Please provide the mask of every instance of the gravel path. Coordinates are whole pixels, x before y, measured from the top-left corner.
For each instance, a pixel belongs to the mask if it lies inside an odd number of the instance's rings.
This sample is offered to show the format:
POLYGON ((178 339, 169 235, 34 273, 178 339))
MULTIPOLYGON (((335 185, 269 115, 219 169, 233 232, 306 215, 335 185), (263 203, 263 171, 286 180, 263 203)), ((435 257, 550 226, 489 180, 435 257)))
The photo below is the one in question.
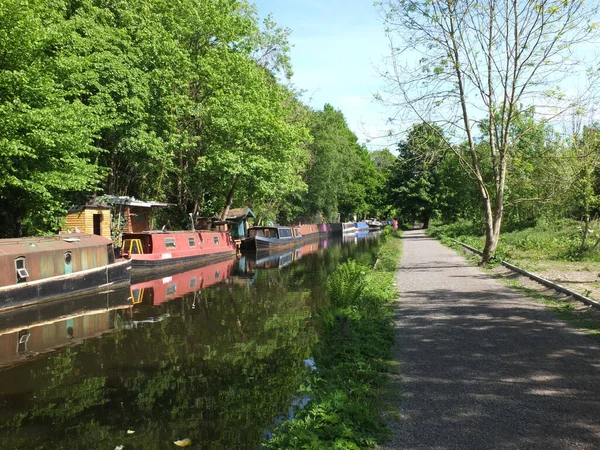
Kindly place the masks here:
POLYGON ((460 256, 416 229, 405 233, 402 265, 398 275, 400 298, 398 307, 396 357, 401 363, 401 375, 394 382, 394 388, 400 390, 399 416, 389 418, 393 436, 385 449, 600 449, 600 344, 557 319, 556 315, 472 267, 460 256))

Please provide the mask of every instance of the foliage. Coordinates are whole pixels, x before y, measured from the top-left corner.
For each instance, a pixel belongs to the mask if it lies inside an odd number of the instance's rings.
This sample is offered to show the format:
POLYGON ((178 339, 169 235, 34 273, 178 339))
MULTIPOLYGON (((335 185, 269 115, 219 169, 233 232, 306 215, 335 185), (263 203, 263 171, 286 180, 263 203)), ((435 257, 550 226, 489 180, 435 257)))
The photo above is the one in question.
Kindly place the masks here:
POLYGON ((321 311, 321 337, 315 356, 317 371, 311 379, 307 394, 310 398, 308 405, 296 414, 294 418, 279 425, 272 439, 264 444, 266 448, 326 448, 349 449, 371 448, 377 445, 385 434, 377 405, 378 396, 385 381, 393 338, 393 330, 391 314, 388 304, 395 296, 393 281, 399 262, 399 239, 393 234, 383 246, 378 255, 382 262, 374 270, 365 268, 351 261, 339 267, 328 279, 328 291, 331 304, 330 308, 321 311))
POLYGON ((598 6, 592 2, 552 0, 539 4, 527 1, 507 3, 490 0, 474 3, 467 1, 389 0, 380 4, 391 46, 390 65, 383 75, 389 83, 390 105, 398 111, 397 117, 405 121, 409 118, 440 124, 447 134, 465 140, 466 154, 447 139, 447 146, 459 158, 464 174, 473 179, 479 192, 485 228, 486 243, 483 252, 483 262, 489 260, 495 252, 502 226, 511 158, 527 154, 538 133, 551 118, 559 117, 575 105, 582 107, 575 95, 554 87, 563 84, 565 80, 587 75, 587 68, 573 47, 594 40, 598 35, 597 19, 598 6), (541 98, 544 105, 543 111, 538 111, 538 120, 527 123, 527 117, 523 118, 522 111, 535 106, 541 98), (474 123, 481 123, 487 141, 481 146, 473 128, 474 123))
POLYGON ((327 104, 323 111, 312 111, 298 100, 299 93, 287 84, 292 71, 289 53, 289 30, 278 27, 270 15, 261 22, 255 6, 244 0, 185 0, 175 3, 162 0, 142 0, 128 4, 117 0, 47 1, 4 0, 0 9, 0 218, 3 236, 57 232, 69 206, 86 202, 97 194, 124 195, 176 203, 178 210, 169 217, 174 228, 185 226, 189 212, 224 215, 230 207, 251 206, 272 221, 279 216, 286 221, 319 217, 336 220, 340 202, 346 191, 352 191, 352 200, 345 203, 347 214, 366 214, 376 197, 370 192, 383 186, 370 167, 367 151, 360 148, 342 113, 327 104))

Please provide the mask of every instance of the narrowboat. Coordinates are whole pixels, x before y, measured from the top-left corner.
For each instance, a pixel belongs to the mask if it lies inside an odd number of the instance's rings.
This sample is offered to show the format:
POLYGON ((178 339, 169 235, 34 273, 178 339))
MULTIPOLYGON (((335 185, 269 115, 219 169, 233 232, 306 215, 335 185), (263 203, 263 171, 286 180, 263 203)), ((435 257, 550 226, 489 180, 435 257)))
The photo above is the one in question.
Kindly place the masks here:
POLYGON ((229 259, 215 263, 196 267, 188 271, 146 281, 142 281, 131 285, 130 290, 131 294, 130 297, 133 305, 142 304, 146 306, 156 306, 162 303, 208 287, 222 282, 228 279, 232 272, 236 259, 230 255, 229 259))
POLYGON ((296 230, 292 230, 292 227, 278 226, 264 227, 250 227, 248 231, 248 237, 242 240, 240 244, 240 248, 247 251, 264 250, 274 250, 288 248, 296 245, 303 240, 303 236, 296 230))
POLYGON ((137 277, 153 273, 159 270, 170 270, 188 265, 197 264, 201 261, 207 263, 213 262, 236 254, 236 246, 229 233, 218 231, 192 230, 190 231, 147 231, 136 233, 123 233, 123 239, 122 256, 131 261, 133 276, 137 277))
POLYGON ((26 306, 55 299, 116 287, 130 282, 131 262, 124 260, 115 260, 112 240, 104 237, 91 234, 72 233, 53 236, 5 239, 0 239, 0 266, 4 268, 0 273, 0 310, 26 306))
POLYGON ((356 222, 355 224, 356 232, 368 232, 369 230, 369 226, 367 222, 356 222))
POLYGON ((308 224, 304 225, 298 225, 295 227, 299 229, 301 235, 305 237, 319 233, 319 229, 317 225, 315 224, 308 224))
POLYGON ((381 230, 381 229, 383 226, 383 224, 377 220, 371 219, 372 220, 368 220, 367 223, 369 231, 376 231, 381 230))
POLYGON ((339 234, 343 234, 343 224, 341 223, 331 223, 330 225, 329 223, 328 229, 329 233, 334 235, 339 234))
POLYGON ((342 224, 342 231, 344 235, 349 234, 354 234, 357 230, 356 224, 353 222, 345 222, 343 223, 342 224))

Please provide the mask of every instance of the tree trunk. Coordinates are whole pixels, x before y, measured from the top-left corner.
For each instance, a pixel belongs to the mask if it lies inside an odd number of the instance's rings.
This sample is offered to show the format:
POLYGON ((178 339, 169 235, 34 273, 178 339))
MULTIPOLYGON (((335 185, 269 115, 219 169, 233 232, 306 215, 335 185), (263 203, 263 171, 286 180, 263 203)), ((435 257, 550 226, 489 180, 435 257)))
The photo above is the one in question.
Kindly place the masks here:
POLYGON ((236 184, 238 179, 238 175, 234 175, 231 188, 228 193, 225 207, 220 217, 220 220, 225 220, 229 211, 231 205, 233 201, 235 190, 236 184))

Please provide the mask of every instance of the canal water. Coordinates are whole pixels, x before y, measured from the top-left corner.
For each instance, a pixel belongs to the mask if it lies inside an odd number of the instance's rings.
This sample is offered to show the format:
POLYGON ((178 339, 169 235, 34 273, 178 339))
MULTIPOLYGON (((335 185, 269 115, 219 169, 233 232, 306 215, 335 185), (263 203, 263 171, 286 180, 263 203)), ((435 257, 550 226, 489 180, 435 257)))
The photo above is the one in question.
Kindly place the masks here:
POLYGON ((293 250, 271 255, 247 255, 207 266, 186 269, 185 273, 163 273, 155 279, 132 280, 131 288, 84 297, 60 300, 40 306, 0 314, 0 449, 172 449, 176 440, 191 439, 191 448, 212 449, 258 449, 277 422, 288 417, 307 400, 300 393, 309 372, 315 369, 311 348, 319 340, 317 310, 327 307, 326 280, 341 262, 354 258, 361 264, 373 265, 379 242, 374 236, 343 242, 341 238, 315 240, 293 250))

